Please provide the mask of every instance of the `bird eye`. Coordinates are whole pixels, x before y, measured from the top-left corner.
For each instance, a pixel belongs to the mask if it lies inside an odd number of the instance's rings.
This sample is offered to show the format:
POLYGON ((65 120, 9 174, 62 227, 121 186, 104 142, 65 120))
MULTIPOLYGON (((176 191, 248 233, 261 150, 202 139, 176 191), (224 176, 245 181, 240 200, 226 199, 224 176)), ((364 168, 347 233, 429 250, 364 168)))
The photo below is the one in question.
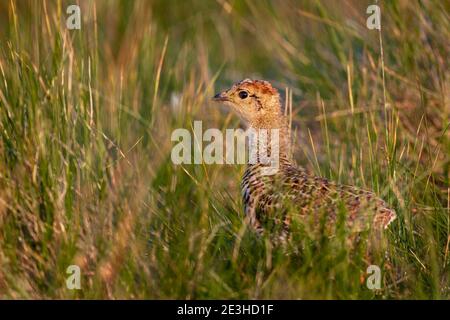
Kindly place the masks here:
POLYGON ((246 99, 248 96, 248 92, 246 91, 240 91, 238 94, 241 99, 246 99))

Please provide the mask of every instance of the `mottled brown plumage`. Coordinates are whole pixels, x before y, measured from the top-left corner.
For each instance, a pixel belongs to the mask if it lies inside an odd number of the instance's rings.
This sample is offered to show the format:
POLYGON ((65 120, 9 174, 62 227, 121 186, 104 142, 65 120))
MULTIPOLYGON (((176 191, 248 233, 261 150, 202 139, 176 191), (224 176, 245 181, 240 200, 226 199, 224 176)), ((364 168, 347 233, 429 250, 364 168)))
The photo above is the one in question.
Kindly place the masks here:
POLYGON ((248 126, 255 129, 279 129, 280 134, 279 149, 279 169, 275 174, 267 175, 263 174, 261 169, 268 166, 263 163, 248 164, 241 185, 245 213, 251 224, 258 232, 262 233, 267 220, 274 220, 282 223, 284 228, 288 228, 292 212, 302 217, 309 218, 318 223, 324 217, 328 225, 334 225, 340 212, 346 212, 345 222, 347 227, 354 231, 363 231, 372 227, 379 230, 387 227, 396 217, 395 212, 387 206, 385 202, 370 192, 351 186, 341 185, 311 174, 293 164, 289 157, 290 140, 285 117, 281 109, 280 97, 277 90, 265 81, 247 79, 233 85, 230 89, 216 95, 213 100, 223 102, 237 112, 248 126))

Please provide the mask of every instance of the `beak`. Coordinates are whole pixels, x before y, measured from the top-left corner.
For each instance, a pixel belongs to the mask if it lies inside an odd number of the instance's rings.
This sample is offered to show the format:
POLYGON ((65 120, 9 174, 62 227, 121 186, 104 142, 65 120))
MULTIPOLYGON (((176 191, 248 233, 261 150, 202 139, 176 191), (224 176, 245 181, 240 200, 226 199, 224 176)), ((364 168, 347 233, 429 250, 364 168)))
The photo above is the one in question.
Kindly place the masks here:
POLYGON ((211 99, 214 101, 220 102, 221 101, 228 101, 228 99, 224 92, 221 92, 217 94, 211 99))

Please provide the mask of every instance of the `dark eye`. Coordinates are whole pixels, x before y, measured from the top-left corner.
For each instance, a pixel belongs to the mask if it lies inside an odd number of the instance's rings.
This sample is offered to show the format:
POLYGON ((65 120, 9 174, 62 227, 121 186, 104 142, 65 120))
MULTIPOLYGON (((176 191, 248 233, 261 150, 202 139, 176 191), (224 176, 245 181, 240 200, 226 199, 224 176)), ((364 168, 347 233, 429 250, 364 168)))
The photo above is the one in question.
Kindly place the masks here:
POLYGON ((246 91, 240 91, 238 94, 241 99, 246 99, 248 96, 248 92, 246 91))

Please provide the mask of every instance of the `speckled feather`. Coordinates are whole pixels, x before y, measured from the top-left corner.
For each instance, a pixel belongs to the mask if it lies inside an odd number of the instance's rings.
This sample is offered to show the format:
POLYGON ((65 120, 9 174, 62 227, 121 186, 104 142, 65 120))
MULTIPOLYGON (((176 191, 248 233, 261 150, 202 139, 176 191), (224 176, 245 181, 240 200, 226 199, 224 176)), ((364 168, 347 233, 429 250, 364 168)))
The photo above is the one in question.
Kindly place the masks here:
POLYGON ((277 216, 278 220, 282 220, 287 229, 292 213, 304 217, 313 217, 317 222, 324 214, 328 223, 335 223, 338 211, 344 209, 347 215, 346 224, 349 229, 356 232, 368 229, 371 225, 377 229, 386 228, 396 217, 395 212, 387 207, 386 203, 371 192, 351 186, 337 184, 326 179, 309 174, 305 170, 296 167, 287 159, 280 159, 280 167, 277 173, 269 176, 261 174, 262 164, 249 164, 242 179, 241 187, 245 213, 249 218, 251 224, 258 232, 262 233, 265 220, 276 212, 281 212, 283 216, 277 216), (284 212, 285 208, 290 208, 288 216, 284 212))

